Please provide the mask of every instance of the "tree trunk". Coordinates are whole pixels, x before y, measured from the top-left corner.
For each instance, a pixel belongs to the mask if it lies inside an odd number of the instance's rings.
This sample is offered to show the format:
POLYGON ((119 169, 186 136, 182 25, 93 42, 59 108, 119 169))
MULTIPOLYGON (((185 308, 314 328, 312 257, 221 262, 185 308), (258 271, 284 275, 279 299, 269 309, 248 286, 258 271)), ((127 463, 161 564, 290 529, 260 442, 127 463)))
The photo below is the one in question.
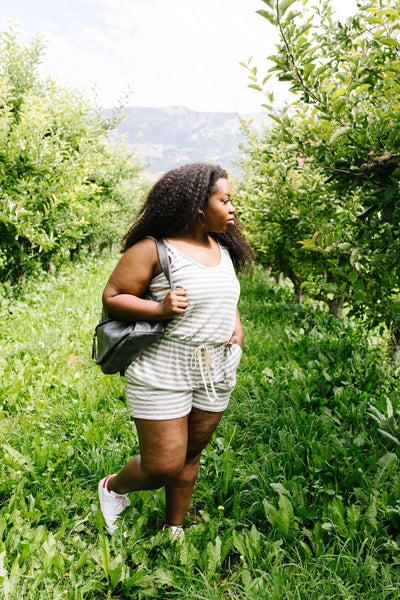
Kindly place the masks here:
POLYGON ((70 248, 69 253, 71 262, 75 262, 77 257, 78 249, 76 248, 70 248))
POLYGON ((294 290, 295 296, 297 301, 301 304, 305 297, 305 295, 303 294, 301 286, 299 285, 294 284, 294 290))
POLYGON ((340 319, 345 299, 344 297, 338 297, 331 300, 326 301, 328 305, 329 310, 329 314, 336 320, 340 319))
POLYGON ((391 343, 395 357, 400 358, 400 327, 396 327, 391 330, 390 334, 391 338, 391 343))
POLYGON ((290 271, 288 275, 293 284, 294 288, 294 293, 297 301, 300 303, 304 300, 305 296, 302 290, 301 285, 303 282, 298 276, 294 270, 290 269, 290 271))

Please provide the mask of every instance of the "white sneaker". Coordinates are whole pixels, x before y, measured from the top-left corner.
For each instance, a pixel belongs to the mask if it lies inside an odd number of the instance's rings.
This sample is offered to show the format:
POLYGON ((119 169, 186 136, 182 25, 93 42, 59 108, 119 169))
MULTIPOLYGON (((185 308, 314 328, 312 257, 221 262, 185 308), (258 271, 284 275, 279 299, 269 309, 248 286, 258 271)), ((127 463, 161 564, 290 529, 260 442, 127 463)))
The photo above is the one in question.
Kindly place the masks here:
POLYGON ((117 528, 115 524, 119 514, 123 512, 130 504, 130 501, 127 494, 119 495, 112 491, 108 491, 107 486, 107 482, 112 475, 108 475, 99 482, 98 486, 98 490, 100 505, 100 507, 106 523, 106 530, 111 536, 117 528))
POLYGON ((162 531, 170 530, 172 535, 172 539, 176 539, 180 537, 185 535, 185 533, 182 527, 178 526, 174 526, 164 525, 162 529, 162 531))

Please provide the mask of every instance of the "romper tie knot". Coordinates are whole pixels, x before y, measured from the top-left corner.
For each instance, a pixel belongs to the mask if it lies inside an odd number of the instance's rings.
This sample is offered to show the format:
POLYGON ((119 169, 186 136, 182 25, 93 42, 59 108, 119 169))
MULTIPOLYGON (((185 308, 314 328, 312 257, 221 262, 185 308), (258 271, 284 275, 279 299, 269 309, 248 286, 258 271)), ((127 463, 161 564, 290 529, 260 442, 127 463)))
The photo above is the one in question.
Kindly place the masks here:
POLYGON ((197 364, 199 365, 201 377, 207 394, 208 400, 211 402, 218 402, 218 397, 217 397, 212 378, 212 373, 211 371, 213 366, 212 362, 212 358, 207 345, 203 344, 196 347, 193 351, 191 357, 191 368, 196 369, 197 364), (204 363, 207 373, 210 386, 211 386, 213 397, 211 397, 208 388, 205 374, 203 364, 203 357, 204 359, 204 363))

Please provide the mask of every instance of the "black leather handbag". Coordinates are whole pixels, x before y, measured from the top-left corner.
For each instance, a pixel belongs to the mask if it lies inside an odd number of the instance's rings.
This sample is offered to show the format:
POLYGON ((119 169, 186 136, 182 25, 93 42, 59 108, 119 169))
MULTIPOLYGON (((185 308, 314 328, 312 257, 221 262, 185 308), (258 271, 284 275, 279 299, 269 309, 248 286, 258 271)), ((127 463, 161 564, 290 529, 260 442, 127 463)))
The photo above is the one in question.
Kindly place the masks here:
MULTIPOLYGON (((123 376, 126 369, 132 361, 136 358, 151 344, 161 338, 164 333, 168 321, 142 321, 130 322, 117 319, 103 310, 101 319, 94 332, 92 350, 92 358, 105 374, 119 373, 123 376)), ((170 284, 171 289, 175 289, 171 276, 169 259, 166 248, 162 240, 152 238, 156 243, 161 267, 170 284)), ((156 301, 154 296, 149 290, 143 298, 156 301)))

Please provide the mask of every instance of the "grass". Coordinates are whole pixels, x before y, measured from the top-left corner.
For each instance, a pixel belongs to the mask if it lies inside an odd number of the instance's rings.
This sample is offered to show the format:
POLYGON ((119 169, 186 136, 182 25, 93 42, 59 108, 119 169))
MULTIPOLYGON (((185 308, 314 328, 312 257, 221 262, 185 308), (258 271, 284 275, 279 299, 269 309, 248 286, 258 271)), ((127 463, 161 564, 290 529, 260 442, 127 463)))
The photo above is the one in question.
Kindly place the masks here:
POLYGON ((5 600, 144 598, 205 600, 230 599, 325 600, 329 599, 398 600, 400 581, 400 502, 398 365, 386 349, 385 339, 346 318, 336 324, 319 304, 294 304, 290 290, 273 282, 260 269, 242 276, 241 310, 246 334, 244 353, 232 402, 202 460, 201 471, 187 520, 185 539, 174 544, 159 532, 163 522, 164 499, 162 491, 138 493, 124 516, 129 538, 105 536, 96 495, 97 481, 106 473, 116 471, 137 448, 135 434, 125 403, 122 377, 103 375, 90 360, 91 333, 98 318, 101 291, 112 267, 112 258, 63 268, 55 277, 47 276, 27 282, 16 298, 4 287, 0 307, 3 326, 0 335, 0 447, 2 470, 0 484, 0 589, 5 600))

